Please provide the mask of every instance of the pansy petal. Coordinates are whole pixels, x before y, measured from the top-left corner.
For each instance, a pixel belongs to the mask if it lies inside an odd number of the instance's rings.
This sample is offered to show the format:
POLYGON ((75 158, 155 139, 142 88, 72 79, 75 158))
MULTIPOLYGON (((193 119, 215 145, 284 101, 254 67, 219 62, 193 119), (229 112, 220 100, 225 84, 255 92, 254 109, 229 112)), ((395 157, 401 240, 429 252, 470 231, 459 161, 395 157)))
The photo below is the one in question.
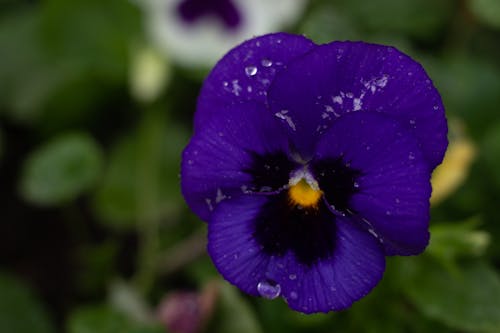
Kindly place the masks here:
POLYGON ((215 66, 205 81, 199 96, 197 111, 195 115, 195 130, 199 129, 214 113, 220 112, 225 106, 243 101, 252 101, 265 102, 268 89, 277 72, 283 69, 290 61, 312 49, 316 44, 302 36, 283 33, 274 33, 255 38, 244 42, 227 53, 215 66))
POLYGON ((283 296, 291 308, 301 312, 308 313, 338 311, 348 308, 356 301, 367 295, 380 282, 385 269, 385 260, 384 251, 375 237, 350 221, 341 217, 337 217, 330 222, 336 223, 335 247, 331 257, 319 260, 312 265, 305 265, 297 261, 295 256, 290 252, 284 257, 271 260, 268 267, 268 276, 273 277, 276 282, 280 284, 283 296))
POLYGON ((242 290, 247 293, 255 296, 259 295, 257 288, 259 283, 265 281, 265 276, 270 258, 267 254, 263 252, 260 245, 256 240, 254 236, 254 221, 262 206, 268 201, 267 197, 261 196, 246 196, 225 201, 218 206, 211 218, 208 228, 208 251, 216 267, 226 280, 237 286, 242 290))
MULTIPOLYGON (((397 254, 402 255, 418 254, 424 250, 428 242, 429 200, 431 192, 430 175, 427 164, 415 138, 410 134, 394 118, 378 113, 364 113, 360 112, 347 114, 338 119, 324 135, 318 145, 312 169, 326 161, 340 159, 353 170, 357 170, 357 176, 353 185, 355 189, 349 200, 348 207, 353 215, 352 219, 365 227, 383 242, 386 254, 391 255, 397 254)), ((320 186, 325 193, 326 200, 335 206, 335 191, 328 187, 335 187, 335 183, 330 181, 329 174, 316 172, 320 186)))
POLYGON ((260 192, 264 193, 277 191, 287 184, 293 163, 288 160, 288 141, 285 133, 281 127, 262 105, 249 102, 230 106, 205 123, 203 128, 194 135, 183 153, 181 177, 182 192, 190 208, 204 220, 208 221, 210 213, 220 201, 249 192, 260 192))
POLYGON ((264 295, 271 298, 280 295, 286 300, 291 308, 304 313, 325 312, 345 309, 364 296, 379 282, 384 272, 385 262, 383 250, 376 238, 347 219, 332 216, 328 223, 335 223, 335 228, 329 230, 333 231, 334 246, 331 255, 317 260, 311 264, 307 264, 297 258, 292 250, 280 255, 271 255, 264 250, 254 235, 257 221, 264 206, 275 198, 258 196, 247 196, 226 201, 218 206, 209 223, 209 234, 208 251, 217 268, 224 278, 244 291, 253 295, 259 295, 259 284, 267 283, 275 291, 275 295, 264 295))
POLYGON ((295 122, 295 128, 289 130, 293 134, 295 147, 300 151, 304 158, 310 157, 314 151, 314 144, 302 141, 302 136, 314 136, 318 139, 340 115, 350 112, 381 112, 395 117, 411 132, 417 137, 419 146, 432 170, 442 161, 447 144, 446 134, 447 128, 443 105, 439 94, 421 65, 393 47, 357 42, 333 42, 328 44, 319 46, 310 52, 290 63, 286 69, 277 74, 268 94, 269 102, 273 113, 284 112, 295 122))

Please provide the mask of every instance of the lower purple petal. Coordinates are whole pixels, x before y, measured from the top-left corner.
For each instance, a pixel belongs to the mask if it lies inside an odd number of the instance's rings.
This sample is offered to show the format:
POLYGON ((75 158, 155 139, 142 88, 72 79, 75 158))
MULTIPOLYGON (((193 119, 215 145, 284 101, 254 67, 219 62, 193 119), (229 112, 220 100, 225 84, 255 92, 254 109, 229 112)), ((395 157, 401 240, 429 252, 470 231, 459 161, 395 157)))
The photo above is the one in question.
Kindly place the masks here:
POLYGON ((384 253, 377 239, 364 230, 347 219, 337 218, 331 222, 337 224, 336 246, 332 257, 318 261, 313 266, 306 266, 298 263, 293 255, 289 254, 283 258, 277 258, 269 263, 278 269, 273 273, 277 276, 276 281, 282 286, 283 296, 291 308, 301 312, 308 313, 339 311, 348 308, 356 301, 367 295, 380 282, 385 269, 385 258, 384 253))
POLYGON ((335 246, 331 256, 317 260, 312 264, 306 264, 298 260, 292 251, 279 255, 270 255, 264 251, 254 236, 256 219, 260 214, 262 207, 272 199, 268 197, 248 196, 226 201, 218 206, 209 223, 209 236, 208 251, 215 265, 224 278, 249 294, 272 298, 281 295, 287 302, 291 308, 304 313, 325 312, 345 309, 364 296, 381 280, 385 267, 385 260, 383 251, 377 239, 364 230, 347 219, 331 217, 331 223, 336 223, 335 246))
POLYGON ((259 293, 257 288, 259 283, 266 281, 266 273, 270 257, 262 251, 260 245, 253 236, 254 230, 254 219, 259 213, 262 206, 267 200, 265 197, 253 196, 246 196, 227 201, 219 205, 213 215, 208 226, 208 251, 216 267, 226 280, 237 286, 246 293, 257 296, 259 293))

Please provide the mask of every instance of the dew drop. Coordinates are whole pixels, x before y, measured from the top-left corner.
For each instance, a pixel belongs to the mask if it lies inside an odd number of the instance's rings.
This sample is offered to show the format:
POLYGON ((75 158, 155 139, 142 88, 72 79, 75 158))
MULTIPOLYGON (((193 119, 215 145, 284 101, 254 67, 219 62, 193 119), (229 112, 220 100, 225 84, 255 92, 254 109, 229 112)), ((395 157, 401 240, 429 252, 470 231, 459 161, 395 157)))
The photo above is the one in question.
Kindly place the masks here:
POLYGON ((297 292, 293 291, 290 293, 290 298, 294 300, 298 299, 298 295, 297 292))
POLYGON ((247 75, 248 76, 252 76, 256 75, 258 70, 256 66, 249 66, 245 68, 245 72, 247 75))
POLYGON ((273 63, 272 61, 266 58, 262 59, 261 63, 263 67, 271 67, 273 63))
POLYGON ((278 297, 281 293, 281 286, 278 284, 273 283, 268 281, 263 281, 258 283, 257 288, 258 291, 261 296, 267 299, 274 299, 278 297))
POLYGON ((290 274, 289 277, 290 280, 295 280, 297 278, 296 274, 290 274))
POLYGON ((354 182, 353 185, 354 188, 359 188, 359 186, 360 186, 358 182, 354 182))
POLYGON ((410 160, 414 160, 415 158, 415 154, 412 152, 410 152, 408 156, 409 161, 410 160))

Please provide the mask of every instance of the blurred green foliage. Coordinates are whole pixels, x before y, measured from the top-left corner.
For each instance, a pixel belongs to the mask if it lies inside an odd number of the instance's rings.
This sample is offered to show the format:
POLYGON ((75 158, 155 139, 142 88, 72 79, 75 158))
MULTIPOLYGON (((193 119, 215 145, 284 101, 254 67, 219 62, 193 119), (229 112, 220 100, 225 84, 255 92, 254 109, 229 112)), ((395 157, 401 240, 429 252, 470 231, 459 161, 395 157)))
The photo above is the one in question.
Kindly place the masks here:
POLYGON ((102 153, 93 138, 84 133, 70 133, 60 135, 31 153, 26 159, 22 176, 20 188, 22 195, 27 201, 41 205, 57 205, 74 199, 83 192, 92 188, 100 175, 102 160, 102 153))
POLYGON ((350 39, 392 44, 422 62, 442 95, 449 119, 461 119, 479 152, 465 182, 452 195, 432 209, 431 245, 423 256, 408 258, 389 258, 385 279, 371 294, 344 312, 308 316, 290 311, 284 302, 250 298, 222 281, 205 253, 204 226, 185 206, 180 192, 178 176, 181 152, 188 140, 198 91, 207 68, 178 68, 166 54, 162 62, 143 31, 148 19, 131 0, 63 0, 5 0, 0 2, 0 235, 0 333, 98 332, 153 333, 167 331, 156 312, 159 302, 175 290, 203 291, 214 279, 218 281, 216 303, 208 310, 204 331, 253 333, 268 332, 500 332, 500 221, 498 215, 500 188, 500 4, 499 0, 313 0, 291 31, 305 34, 317 42, 350 39), (61 238, 57 241, 37 235, 40 230, 61 238), (127 281, 126 287, 116 289, 117 278, 127 281), (164 71, 160 76, 146 77, 157 70, 164 71), (52 254, 65 254, 54 263, 52 254))
POLYGON ((0 299, 0 327, 3 332, 36 333, 50 333, 55 332, 53 327, 45 310, 40 302, 32 292, 25 284, 11 276, 2 272, 0 275, 0 293, 2 296, 0 299))

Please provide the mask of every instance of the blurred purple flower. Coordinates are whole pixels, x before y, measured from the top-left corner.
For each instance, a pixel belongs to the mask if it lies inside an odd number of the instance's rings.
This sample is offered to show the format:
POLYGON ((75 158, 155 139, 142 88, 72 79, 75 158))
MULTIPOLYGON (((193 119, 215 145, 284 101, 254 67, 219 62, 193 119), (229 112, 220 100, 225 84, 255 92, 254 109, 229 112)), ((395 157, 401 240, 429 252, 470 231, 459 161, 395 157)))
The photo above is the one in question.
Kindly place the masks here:
POLYGON ((144 0, 139 2, 146 15, 146 24, 150 35, 156 47, 172 60, 177 63, 186 66, 212 66, 228 50, 245 39, 278 30, 295 22, 303 11, 308 0, 167 0, 144 0))
POLYGON ((345 309, 370 292, 382 278, 386 255, 414 255, 423 251, 428 243, 430 173, 441 161, 447 146, 447 124, 440 96, 422 67, 416 62, 393 47, 357 42, 334 42, 320 46, 301 36, 278 33, 252 39, 236 47, 220 60, 206 80, 201 92, 195 117, 195 133, 183 154, 181 178, 184 197, 193 211, 208 223, 208 251, 219 272, 230 282, 249 294, 270 298, 283 297, 292 309, 307 313, 345 309))
POLYGON ((178 7, 179 12, 182 18, 188 23, 192 23, 198 20, 202 17, 211 15, 215 16, 228 28, 235 29, 239 26, 241 19, 241 15, 236 7, 231 0, 183 0, 178 7))
POLYGON ((206 323, 213 313, 218 295, 218 287, 216 283, 209 283, 200 293, 196 292, 181 292, 183 291, 174 292, 165 296, 158 306, 157 311, 157 317, 159 321, 165 325, 169 332, 176 333, 194 333, 202 331, 206 323))

